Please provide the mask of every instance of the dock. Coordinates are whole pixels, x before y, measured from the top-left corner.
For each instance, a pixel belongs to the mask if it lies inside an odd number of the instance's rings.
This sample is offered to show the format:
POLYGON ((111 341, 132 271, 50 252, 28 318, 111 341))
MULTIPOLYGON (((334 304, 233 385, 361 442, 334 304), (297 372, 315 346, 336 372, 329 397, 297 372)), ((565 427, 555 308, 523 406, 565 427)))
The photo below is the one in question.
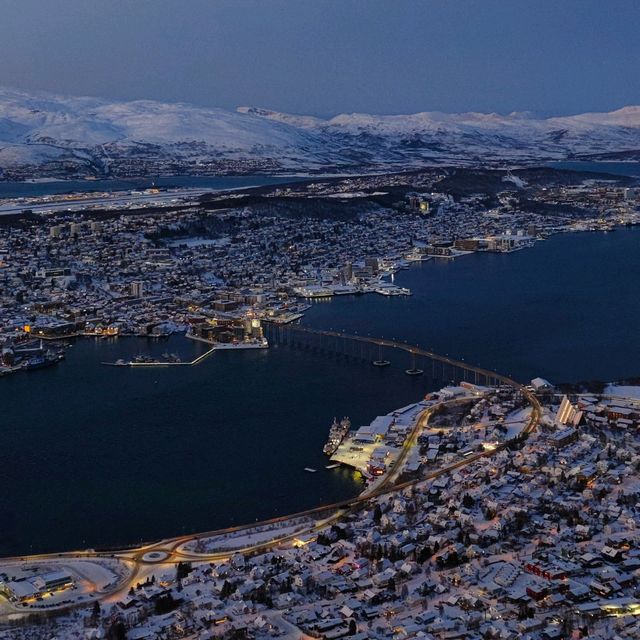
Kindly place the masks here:
POLYGON ((212 348, 200 355, 193 360, 188 362, 175 362, 162 360, 145 362, 136 362, 132 361, 120 362, 102 362, 101 364, 106 366, 123 367, 159 367, 182 366, 194 366, 198 364, 213 353, 216 349, 212 348))

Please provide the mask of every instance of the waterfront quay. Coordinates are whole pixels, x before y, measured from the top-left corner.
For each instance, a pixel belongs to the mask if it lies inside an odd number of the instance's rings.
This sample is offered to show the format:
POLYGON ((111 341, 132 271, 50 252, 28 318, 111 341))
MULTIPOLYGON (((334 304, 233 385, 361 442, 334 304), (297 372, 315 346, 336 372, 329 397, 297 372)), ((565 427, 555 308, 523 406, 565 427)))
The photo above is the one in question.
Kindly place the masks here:
POLYGON ((170 359, 156 360, 150 357, 140 357, 127 361, 120 359, 113 362, 102 362, 103 365, 110 366, 115 366, 119 367, 124 366, 138 367, 179 366, 194 366, 202 362, 206 358, 213 354, 216 349, 212 348, 205 352, 195 357, 193 360, 186 362, 179 361, 175 359, 170 359))
POLYGON ((408 358, 412 368, 405 370, 411 375, 428 375, 433 380, 449 381, 450 385, 426 397, 423 401, 400 408, 385 416, 378 416, 368 425, 349 431, 331 454, 330 462, 352 467, 369 480, 368 492, 404 472, 412 473, 435 461, 441 450, 446 453, 445 459, 451 462, 453 452, 462 450, 467 457, 475 452, 495 449, 506 437, 513 438, 523 429, 529 418, 528 413, 520 408, 520 396, 507 401, 508 393, 501 399, 500 404, 484 411, 481 420, 477 409, 464 416, 466 405, 490 406, 490 390, 500 384, 501 377, 496 373, 404 343, 295 326, 288 327, 268 326, 266 331, 273 343, 323 353, 329 353, 374 364, 384 362, 388 365, 408 358), (461 406, 460 415, 447 414, 444 423, 438 417, 426 432, 423 416, 431 414, 433 406, 449 399, 451 406, 461 406), (422 439, 421 444, 431 444, 430 449, 417 447, 419 435, 422 439), (478 403, 478 398, 484 398, 482 405, 478 403), (420 423, 420 434, 416 431, 420 423))

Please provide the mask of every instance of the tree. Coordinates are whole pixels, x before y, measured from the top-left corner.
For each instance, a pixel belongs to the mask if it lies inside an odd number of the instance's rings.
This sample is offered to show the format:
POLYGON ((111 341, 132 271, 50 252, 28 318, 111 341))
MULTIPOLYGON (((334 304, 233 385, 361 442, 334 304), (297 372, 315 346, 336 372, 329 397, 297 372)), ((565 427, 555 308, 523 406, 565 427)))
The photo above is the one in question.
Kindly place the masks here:
POLYGON ((570 612, 568 609, 565 609, 563 613, 562 620, 562 629, 565 637, 569 637, 572 633, 574 627, 570 612))
POLYGON ((422 564, 431 557, 432 553, 431 548, 428 546, 424 546, 420 551, 418 555, 417 562, 420 564, 422 564))
POLYGON ((115 621, 109 628, 106 634, 106 640, 126 640, 126 627, 122 621, 115 621))
POLYGON ((179 562, 176 566, 176 581, 180 581, 190 573, 192 569, 190 562, 179 562))
POLYGON ((221 589, 220 596, 223 600, 227 598, 232 594, 234 590, 231 584, 228 580, 225 580, 221 589))
POLYGON ((355 620, 352 618, 349 623, 349 628, 348 635, 352 636, 356 634, 357 632, 357 626, 355 620))
POLYGON ((168 613, 175 609, 178 605, 180 601, 176 601, 172 596, 171 593, 167 593, 158 597, 155 602, 155 614, 160 615, 168 613))
POLYGON ((98 600, 95 600, 92 608, 92 612, 90 618, 90 622, 91 626, 97 627, 100 619, 101 609, 100 604, 98 600))

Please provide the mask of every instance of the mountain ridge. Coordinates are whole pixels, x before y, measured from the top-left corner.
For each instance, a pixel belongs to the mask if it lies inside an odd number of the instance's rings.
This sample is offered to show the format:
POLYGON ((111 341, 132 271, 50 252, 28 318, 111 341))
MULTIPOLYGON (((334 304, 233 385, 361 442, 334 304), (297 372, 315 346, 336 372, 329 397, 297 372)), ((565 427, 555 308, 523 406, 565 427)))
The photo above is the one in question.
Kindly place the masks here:
POLYGON ((53 94, 28 92, 0 87, 0 178, 87 176, 120 176, 180 173, 189 174, 267 172, 409 169, 438 164, 525 163, 622 153, 640 154, 640 106, 631 105, 609 112, 538 118, 525 111, 507 114, 471 112, 456 114, 430 111, 404 115, 340 114, 330 118, 285 113, 257 107, 238 107, 236 111, 149 100, 117 101, 88 97, 69 97, 53 94))

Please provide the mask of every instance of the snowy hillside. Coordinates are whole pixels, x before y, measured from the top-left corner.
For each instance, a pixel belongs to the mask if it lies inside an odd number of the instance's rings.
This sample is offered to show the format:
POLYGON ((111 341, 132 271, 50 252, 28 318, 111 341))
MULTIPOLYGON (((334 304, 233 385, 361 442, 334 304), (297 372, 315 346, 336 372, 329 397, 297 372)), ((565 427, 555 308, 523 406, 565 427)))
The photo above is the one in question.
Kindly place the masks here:
POLYGON ((352 170, 413 168, 430 164, 513 161, 524 162, 640 150, 640 107, 627 107, 611 113, 593 113, 540 120, 522 112, 507 115, 472 113, 456 114, 424 113, 402 116, 376 116, 364 114, 343 114, 327 120, 309 116, 290 115, 257 108, 239 108, 237 112, 149 101, 115 102, 91 98, 65 97, 0 89, 0 177, 11 179, 28 177, 85 175, 198 174, 225 173, 352 170))

